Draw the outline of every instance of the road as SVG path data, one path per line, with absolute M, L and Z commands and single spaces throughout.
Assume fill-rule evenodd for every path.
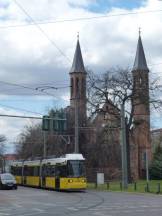
M 113 216 L 157 216 L 162 215 L 162 196 L 158 195 L 149 195 L 122 193 L 114 192 L 116 193 L 108 192 L 89 191 L 83 192 L 59 192 L 39 189 L 31 188 L 19 187 L 18 190 L 0 190 L 0 216 L 52 216 L 66 216 L 64 215 L 73 216 Z

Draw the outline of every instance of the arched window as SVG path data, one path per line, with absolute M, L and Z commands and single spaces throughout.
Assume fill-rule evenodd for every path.
M 82 82 L 81 95 L 84 96 L 85 90 L 85 80 L 86 79 L 82 78 Z
M 77 76 L 76 81 L 76 97 L 79 97 L 79 78 Z
M 140 86 L 142 83 L 142 78 L 140 76 L 139 81 Z
M 74 88 L 74 82 L 72 77 L 71 79 L 71 98 L 73 96 Z

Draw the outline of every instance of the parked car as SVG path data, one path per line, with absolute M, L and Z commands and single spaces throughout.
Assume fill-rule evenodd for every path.
M 11 189 L 17 189 L 17 184 L 15 178 L 12 174 L 8 173 L 4 173 L 0 174 L 0 189 L 10 188 Z

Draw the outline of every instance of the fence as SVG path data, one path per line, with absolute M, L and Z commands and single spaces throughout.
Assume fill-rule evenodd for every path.
M 122 191 L 135 192 L 139 192 L 143 193 L 146 192 L 151 193 L 155 193 L 157 194 L 162 193 L 162 182 L 154 180 L 147 182 L 143 180 L 129 184 L 127 189 L 123 189 L 122 184 L 121 182 L 112 182 L 108 181 L 103 184 L 97 185 L 97 182 L 93 183 L 88 183 L 88 188 L 91 189 L 107 190 L 110 191 Z

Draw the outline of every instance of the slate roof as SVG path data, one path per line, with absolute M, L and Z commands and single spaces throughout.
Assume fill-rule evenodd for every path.
M 138 41 L 136 54 L 133 68 L 132 70 L 134 71 L 135 70 L 149 70 L 147 66 L 145 55 L 142 43 L 141 37 L 139 34 L 139 38 Z
M 73 63 L 71 68 L 70 73 L 77 72 L 81 72 L 86 73 L 84 66 L 82 55 L 80 45 L 79 40 L 78 38 L 76 48 L 74 56 Z

